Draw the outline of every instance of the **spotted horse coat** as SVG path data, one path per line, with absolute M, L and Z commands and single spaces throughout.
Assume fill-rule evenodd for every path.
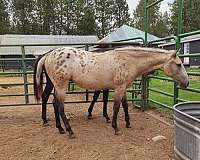
M 121 102 L 124 109 L 125 115 L 126 127 L 130 127 L 129 117 L 128 112 L 128 106 L 126 98 L 126 90 L 137 77 L 143 74 L 148 73 L 154 70 L 162 68 L 166 74 L 174 79 L 180 83 L 180 85 L 186 87 L 188 84 L 188 77 L 183 65 L 180 59 L 176 55 L 176 51 L 170 51 L 159 49 L 152 48 L 132 47 L 124 47 L 100 53 L 92 53 L 87 51 L 83 51 L 78 49 L 66 47 L 67 48 L 59 48 L 51 51 L 47 53 L 39 60 L 37 69 L 36 74 L 36 84 L 33 85 L 39 90 L 36 93 L 37 97 L 41 97 L 41 92 L 39 88 L 41 88 L 41 82 L 40 82 L 42 70 L 45 68 L 48 75 L 54 85 L 57 99 L 57 103 L 60 105 L 59 110 L 67 131 L 69 131 L 70 136 L 72 136 L 73 132 L 65 115 L 64 112 L 65 87 L 69 80 L 72 80 L 82 88 L 100 90 L 111 89 L 115 89 L 112 126 L 115 130 L 115 134 L 118 134 L 119 132 L 117 125 L 117 116 L 119 108 Z

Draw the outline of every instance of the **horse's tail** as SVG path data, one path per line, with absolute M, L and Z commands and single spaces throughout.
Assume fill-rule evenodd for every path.
M 36 60 L 34 68 L 33 80 L 34 90 L 35 97 L 38 102 L 41 98 L 42 94 L 42 88 L 43 74 L 42 76 L 43 72 L 43 71 L 45 68 L 44 64 L 46 57 L 45 55 L 44 55 L 40 57 Z

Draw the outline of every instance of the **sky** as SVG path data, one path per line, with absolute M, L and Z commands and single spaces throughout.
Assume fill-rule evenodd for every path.
M 140 0 L 126 0 L 129 6 L 129 12 L 131 15 L 132 17 L 132 13 L 133 9 L 135 9 L 138 4 Z M 165 0 L 161 2 L 161 6 L 160 10 L 163 14 L 165 11 L 169 11 L 168 3 L 171 3 L 175 0 Z

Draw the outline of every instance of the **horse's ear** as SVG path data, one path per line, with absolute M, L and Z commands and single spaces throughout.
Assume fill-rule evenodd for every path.
M 179 50 L 174 50 L 171 57 L 174 58 L 180 54 L 180 52 L 181 48 L 177 49 Z
M 176 51 L 174 51 L 171 56 L 171 58 L 175 58 L 176 56 Z

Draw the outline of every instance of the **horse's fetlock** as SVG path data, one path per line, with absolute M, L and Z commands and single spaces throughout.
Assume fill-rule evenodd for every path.
M 64 134 L 65 132 L 63 128 L 61 127 L 62 128 L 58 128 L 60 134 Z
M 114 122 L 112 122 L 112 126 L 115 130 L 117 128 L 117 124 Z

